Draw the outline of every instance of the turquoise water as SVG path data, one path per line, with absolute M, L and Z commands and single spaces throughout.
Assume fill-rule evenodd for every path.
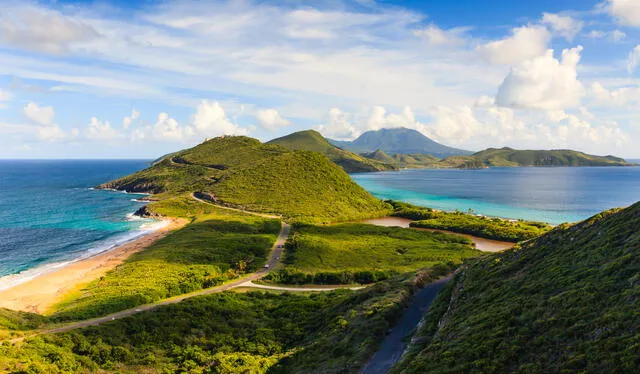
M 592 168 L 495 168 L 476 170 L 438 169 L 416 169 L 391 172 L 353 174 L 352 178 L 365 189 L 381 199 L 392 199 L 449 211 L 457 210 L 464 211 L 472 210 L 476 213 L 492 216 L 543 221 L 556 224 L 583 220 L 599 212 L 610 208 L 627 206 L 640 200 L 640 167 L 594 167 Z
M 157 222 L 139 219 L 131 214 L 144 204 L 135 200 L 143 196 L 110 191 L 92 190 L 92 186 L 126 175 L 146 167 L 146 161 L 136 160 L 88 160 L 84 161 L 72 160 L 0 160 L 0 289 L 19 283 L 78 259 L 104 251 L 157 228 Z

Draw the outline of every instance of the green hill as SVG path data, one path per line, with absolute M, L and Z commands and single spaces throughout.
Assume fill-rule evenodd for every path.
M 457 157 L 451 157 L 441 161 L 442 167 L 468 168 L 497 167 L 561 166 L 628 166 L 633 165 L 623 159 L 612 156 L 597 156 L 571 150 L 517 150 L 506 147 L 501 149 L 491 148 L 476 153 L 471 156 Z
M 377 150 L 369 153 L 363 153 L 362 156 L 388 164 L 398 168 L 423 168 L 434 167 L 441 160 L 434 156 L 426 154 L 395 154 L 392 156 L 381 150 Z
M 472 152 L 446 146 L 436 142 L 416 130 L 405 128 L 393 128 L 366 132 L 353 141 L 340 141 L 330 140 L 331 143 L 341 148 L 360 153 L 374 152 L 378 149 L 390 154 L 429 154 L 441 158 L 457 155 L 470 155 Z
M 629 208 L 604 212 L 573 226 L 562 226 L 518 248 L 478 260 L 460 273 L 431 308 L 412 350 L 394 371 L 402 373 L 503 373 L 507 372 L 534 373 L 582 372 L 587 373 L 636 373 L 640 371 L 640 243 L 640 202 Z
M 335 163 L 343 168 L 347 173 L 364 172 L 371 172 L 389 170 L 393 170 L 394 167 L 379 161 L 366 158 L 351 152 L 339 148 L 329 143 L 319 132 L 312 130 L 307 130 L 290 134 L 286 136 L 271 140 L 266 144 L 272 144 L 279 145 L 291 150 L 301 150 L 318 152 L 324 154 Z
M 250 210 L 280 214 L 289 219 L 318 222 L 345 220 L 384 214 L 389 208 L 353 182 L 349 176 L 325 156 L 318 153 L 305 151 L 292 151 L 278 145 L 264 144 L 253 138 L 237 136 L 215 138 L 190 149 L 178 152 L 139 172 L 99 186 L 103 188 L 110 188 L 132 192 L 143 192 L 156 194 L 157 200 L 194 193 L 199 193 L 219 203 Z

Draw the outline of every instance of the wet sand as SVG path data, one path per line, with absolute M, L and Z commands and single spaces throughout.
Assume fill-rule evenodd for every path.
M 457 233 L 445 230 L 421 228 L 413 228 L 419 230 L 435 232 L 440 232 L 458 235 L 466 237 L 472 240 L 475 244 L 477 249 L 486 252 L 499 252 L 513 247 L 516 243 L 500 241 L 477 237 L 472 235 Z M 409 228 L 412 220 L 398 217 L 384 217 L 382 218 L 372 219 L 360 221 L 362 223 L 366 223 L 380 226 L 391 227 L 398 227 Z
M 110 250 L 85 259 L 74 262 L 54 271 L 42 275 L 13 287 L 0 291 L 0 307 L 16 310 L 44 314 L 65 295 L 102 276 L 108 271 L 120 264 L 131 255 L 143 250 L 157 240 L 165 236 L 170 232 L 185 225 L 188 221 L 184 219 L 173 219 L 167 226 Z

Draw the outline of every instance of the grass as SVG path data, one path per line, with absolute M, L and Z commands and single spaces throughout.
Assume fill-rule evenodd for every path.
M 395 373 L 422 373 L 426 372 L 449 373 L 466 372 L 499 373 L 510 372 L 532 373 L 551 372 L 632 373 L 640 370 L 640 291 L 640 236 L 637 230 L 640 225 L 640 203 L 627 209 L 605 212 L 574 226 L 564 225 L 516 249 L 478 260 L 458 275 L 448 294 L 444 293 L 431 311 L 420 334 L 421 338 L 410 354 L 396 369 Z
M 465 258 L 478 256 L 481 252 L 473 248 L 470 240 L 460 236 L 434 232 L 428 232 L 392 227 L 383 227 L 365 224 L 350 223 L 326 226 L 304 225 L 296 225 L 292 236 L 286 244 L 284 261 L 286 265 L 284 270 L 270 274 L 269 279 L 276 282 L 289 283 L 341 284 L 356 283 L 369 283 L 388 278 L 393 274 L 410 272 L 443 263 L 459 264 Z
M 405 278 L 379 284 L 360 291 L 343 290 L 331 292 L 298 294 L 261 292 L 238 293 L 230 292 L 197 297 L 101 325 L 59 334 L 34 337 L 20 343 L 0 345 L 0 372 L 41 373 L 107 372 L 132 373 L 178 372 L 183 373 L 336 373 L 357 372 L 376 349 L 386 332 L 400 316 L 412 293 L 415 286 Z
M 450 212 L 438 211 L 428 208 L 414 206 L 403 202 L 388 201 L 394 208 L 394 216 L 415 220 L 409 225 L 412 227 L 445 230 L 463 234 L 468 234 L 488 239 L 515 242 L 532 239 L 541 235 L 551 230 L 552 226 L 545 223 L 520 220 L 513 221 L 504 219 L 478 216 L 461 212 Z
M 134 254 L 121 265 L 79 291 L 69 296 L 55 307 L 52 317 L 57 320 L 85 319 L 110 313 L 216 285 L 235 278 L 240 274 L 254 271 L 263 265 L 280 229 L 280 221 L 272 219 L 268 219 L 211 207 L 208 214 L 198 217 L 192 223 L 156 242 L 144 251 Z
M 193 148 L 178 152 L 144 170 L 101 186 L 134 192 L 146 192 L 155 194 L 155 198 L 161 200 L 185 196 L 195 192 L 206 193 L 218 202 L 249 210 L 283 215 L 287 220 L 322 223 L 348 220 L 385 215 L 391 208 L 360 187 L 339 167 L 322 154 L 306 151 L 292 151 L 278 145 L 264 144 L 248 137 L 226 137 L 212 139 Z

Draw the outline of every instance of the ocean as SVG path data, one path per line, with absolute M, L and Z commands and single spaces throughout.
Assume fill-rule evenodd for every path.
M 0 160 L 0 289 L 4 289 L 65 265 L 71 261 L 97 254 L 156 229 L 163 224 L 156 221 L 134 217 L 132 213 L 142 206 L 142 202 L 136 201 L 144 195 L 90 189 L 96 185 L 148 167 L 147 160 Z
M 640 167 L 579 167 L 535 168 L 495 168 L 475 170 L 440 169 L 416 169 L 387 172 L 352 174 L 352 178 L 359 184 L 378 198 L 399 200 L 418 205 L 449 211 L 469 211 L 490 216 L 518 219 L 538 220 L 554 224 L 580 221 L 609 208 L 628 206 L 640 200 Z

